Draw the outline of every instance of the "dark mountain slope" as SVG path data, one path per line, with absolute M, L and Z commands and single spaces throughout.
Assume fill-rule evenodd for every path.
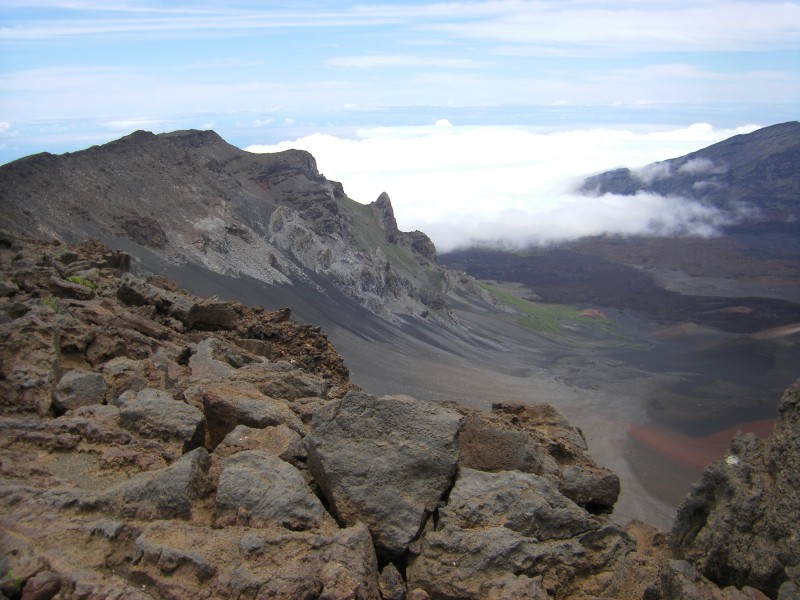
M 778 222 L 800 219 L 800 178 L 797 171 L 800 166 L 800 122 L 795 121 L 762 128 L 750 134 L 738 135 L 693 153 L 636 170 L 622 168 L 587 178 L 580 188 L 580 192 L 601 195 L 607 193 L 629 195 L 642 191 L 652 192 L 662 195 L 696 199 L 720 209 L 738 214 L 743 211 L 756 210 L 750 217 L 762 221 Z
M 744 297 L 719 297 L 682 294 L 663 288 L 645 271 L 601 257 L 607 245 L 595 239 L 591 248 L 597 252 L 583 252 L 580 244 L 577 249 L 561 248 L 524 254 L 504 251 L 476 248 L 451 252 L 442 257 L 443 262 L 453 268 L 462 269 L 477 278 L 521 283 L 530 289 L 542 302 L 549 303 L 589 305 L 632 311 L 652 320 L 667 323 L 689 321 L 731 332 L 751 333 L 800 321 L 800 304 L 772 298 Z

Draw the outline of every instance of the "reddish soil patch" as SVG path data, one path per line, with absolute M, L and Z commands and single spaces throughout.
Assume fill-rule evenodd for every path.
M 753 337 L 757 339 L 774 339 L 800 333 L 800 323 L 794 323 L 786 326 L 770 329 L 754 334 Z
M 770 436 L 776 420 L 770 419 L 741 424 L 731 428 L 707 436 L 694 438 L 656 427 L 632 425 L 628 433 L 633 439 L 658 453 L 664 457 L 680 465 L 697 471 L 701 471 L 710 464 L 726 455 L 732 438 L 739 431 L 753 433 L 757 436 L 764 438 Z
M 602 319 L 607 319 L 606 315 L 600 310 L 596 309 L 584 309 L 579 312 L 578 315 L 584 317 L 588 317 Z

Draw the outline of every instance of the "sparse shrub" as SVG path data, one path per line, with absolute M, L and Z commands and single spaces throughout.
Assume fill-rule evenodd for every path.
M 78 284 L 93 290 L 97 289 L 97 284 L 90 280 L 84 277 L 73 275 L 68 277 L 68 281 L 73 283 Z
M 8 570 L 0 579 L 3 588 L 11 593 L 13 597 L 16 597 L 21 591 L 24 581 L 21 576 L 15 576 L 12 570 Z
M 48 296 L 41 299 L 41 303 L 45 306 L 56 312 L 59 310 L 59 306 L 57 298 L 53 296 Z

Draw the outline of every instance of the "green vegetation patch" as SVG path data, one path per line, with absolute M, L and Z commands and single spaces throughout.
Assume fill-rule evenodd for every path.
M 59 310 L 59 303 L 57 298 L 53 296 L 48 296 L 40 299 L 41 303 L 45 306 L 56 312 L 60 311 Z
M 518 322 L 521 326 L 538 332 L 562 335 L 565 333 L 564 329 L 571 326 L 608 328 L 607 321 L 579 314 L 581 310 L 567 305 L 538 303 L 523 299 L 486 282 L 477 282 L 481 287 L 489 292 L 500 301 L 516 310 L 520 315 Z
M 97 284 L 90 280 L 84 277 L 78 276 L 73 275 L 68 277 L 68 281 L 76 284 L 81 285 L 90 289 L 93 290 L 97 289 Z
M 391 244 L 386 241 L 384 232 L 379 224 L 371 206 L 362 204 L 348 198 L 343 198 L 338 201 L 340 209 L 351 215 L 353 225 L 357 233 L 356 246 L 359 250 L 368 253 L 378 248 L 382 250 L 388 261 L 397 269 L 411 273 L 417 273 L 421 268 L 408 250 L 395 244 Z

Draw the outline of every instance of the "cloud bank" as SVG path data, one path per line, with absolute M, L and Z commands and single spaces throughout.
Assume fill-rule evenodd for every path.
M 517 127 L 458 127 L 443 119 L 430 126 L 363 129 L 355 140 L 318 134 L 276 144 L 249 146 L 248 152 L 274 152 L 292 148 L 306 149 L 316 157 L 319 169 L 327 178 L 342 182 L 349 197 L 363 203 L 373 202 L 384 190 L 390 195 L 401 230 L 420 230 L 429 234 L 441 252 L 475 244 L 498 244 L 512 246 L 553 243 L 591 235 L 713 235 L 717 227 L 727 222 L 730 217 L 688 199 L 665 198 L 654 194 L 590 197 L 578 195 L 573 190 L 585 176 L 622 166 L 641 168 L 655 161 L 681 156 L 735 135 L 758 129 L 752 125 L 734 129 L 716 129 L 707 124 L 697 124 L 681 129 L 638 131 L 618 129 L 591 129 L 541 133 Z M 698 163 L 691 168 L 702 170 L 712 166 Z

